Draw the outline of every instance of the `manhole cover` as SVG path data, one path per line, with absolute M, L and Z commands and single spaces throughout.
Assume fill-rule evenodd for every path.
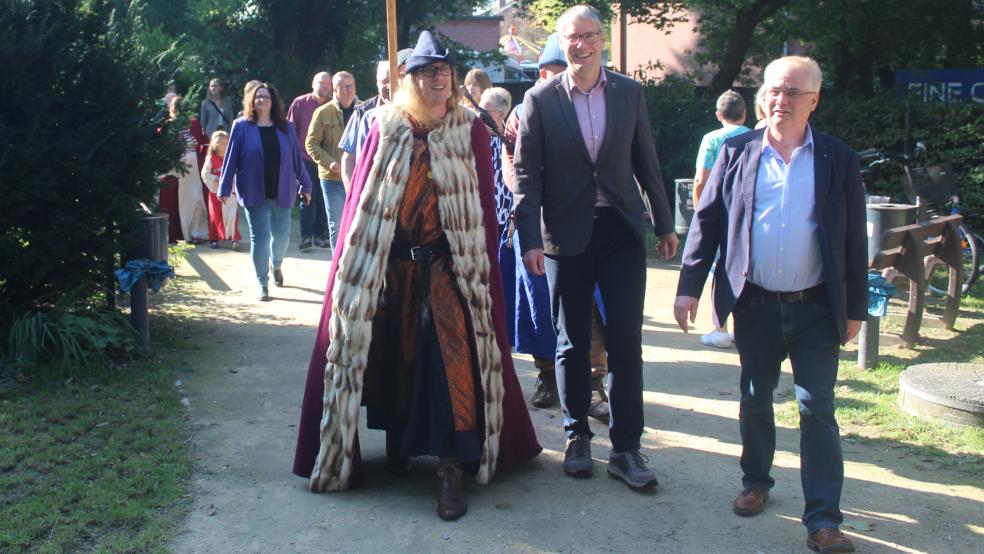
M 937 419 L 950 423 L 984 428 L 984 364 L 948 363 L 930 363 L 914 365 L 908 368 L 899 376 L 899 403 L 903 410 L 914 415 Z

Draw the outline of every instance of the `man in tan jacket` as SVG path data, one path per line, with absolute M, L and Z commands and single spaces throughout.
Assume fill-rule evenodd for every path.
M 316 110 L 313 115 L 308 130 L 305 142 L 306 151 L 318 165 L 318 173 L 324 197 L 329 229 L 329 242 L 334 253 L 340 222 L 345 200 L 345 189 L 342 182 L 341 169 L 342 152 L 338 145 L 346 125 L 355 108 L 356 102 L 356 89 L 353 74 L 341 70 L 333 76 L 333 99 Z

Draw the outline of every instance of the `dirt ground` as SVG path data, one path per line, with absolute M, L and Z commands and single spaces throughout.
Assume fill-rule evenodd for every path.
M 286 288 L 271 287 L 274 302 L 256 302 L 257 287 L 249 254 L 198 246 L 178 268 L 182 283 L 160 298 L 188 314 L 186 334 L 191 348 L 178 390 L 188 397 L 195 471 L 190 483 L 192 499 L 182 528 L 169 546 L 175 552 L 666 552 L 806 552 L 796 428 L 780 428 L 774 474 L 777 484 L 763 514 L 750 519 L 733 516 L 729 504 L 740 489 L 736 352 L 700 346 L 695 332 L 685 335 L 676 328 L 670 308 L 675 290 L 677 266 L 654 262 L 649 269 L 643 334 L 646 426 L 642 444 L 661 483 L 655 492 L 637 494 L 605 474 L 609 449 L 606 427 L 593 422 L 595 477 L 584 481 L 567 478 L 562 471 L 563 444 L 561 411 L 529 409 L 545 452 L 520 470 L 498 475 L 490 486 L 467 485 L 469 513 L 458 522 L 442 522 L 436 515 L 436 460 L 420 460 L 409 478 L 394 478 L 383 471 L 383 433 L 364 429 L 360 433 L 367 470 L 367 486 L 350 492 L 313 494 L 291 470 L 302 391 L 329 267 L 327 249 L 298 252 L 296 227 L 284 269 Z M 893 444 L 863 445 L 845 441 L 844 528 L 861 552 L 984 552 L 984 479 L 921 469 L 919 458 L 905 455 Z M 528 356 L 514 356 L 523 391 L 531 392 L 536 373 Z M 711 326 L 706 300 L 694 331 L 704 332 Z M 792 382 L 787 367 L 780 390 Z

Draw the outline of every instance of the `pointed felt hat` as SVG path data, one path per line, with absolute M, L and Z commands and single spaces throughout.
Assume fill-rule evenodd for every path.
M 451 64 L 452 60 L 450 52 L 430 31 L 424 30 L 420 35 L 411 55 L 408 58 L 406 62 L 406 69 L 409 74 L 429 64 L 440 62 Z

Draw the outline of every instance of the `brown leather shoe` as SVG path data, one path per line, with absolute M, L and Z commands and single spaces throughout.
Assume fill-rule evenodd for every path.
M 813 533 L 808 535 L 807 544 L 808 548 L 822 554 L 849 553 L 855 551 L 852 541 L 836 528 L 826 527 L 818 530 Z
M 439 485 L 437 511 L 440 518 L 447 521 L 456 520 L 465 514 L 467 510 L 463 480 L 463 471 L 462 464 L 457 460 L 441 459 L 437 472 L 439 480 Z
M 556 406 L 558 402 L 558 397 L 556 379 L 554 373 L 541 372 L 538 377 L 531 400 L 532 405 L 538 408 L 550 408 Z
M 739 494 L 733 502 L 732 508 L 734 513 L 740 516 L 749 517 L 759 514 L 763 511 L 763 506 L 768 499 L 769 495 L 768 491 L 764 489 L 749 489 Z

